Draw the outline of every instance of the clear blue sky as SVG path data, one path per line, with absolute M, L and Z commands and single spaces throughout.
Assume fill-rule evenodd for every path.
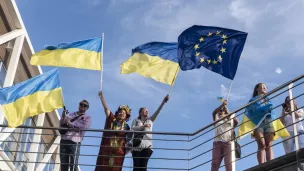
M 32 0 L 16 0 L 19 9 L 35 51 L 41 50 L 46 44 L 55 45 L 59 43 L 80 40 L 98 36 L 105 32 L 104 53 L 104 70 L 103 89 L 106 100 L 113 112 L 121 104 L 128 104 L 133 110 L 132 119 L 137 118 L 139 108 L 144 106 L 153 112 L 169 90 L 169 86 L 154 81 L 136 74 L 124 75 L 119 74 L 119 65 L 131 55 L 131 49 L 141 44 L 152 41 L 174 42 L 183 30 L 193 25 L 204 25 L 224 27 L 248 32 L 248 38 L 239 65 L 230 96 L 229 106 L 230 110 L 236 109 L 248 102 L 255 84 L 262 81 L 271 89 L 303 73 L 303 47 L 304 25 L 298 19 L 304 17 L 303 1 L 299 0 L 289 1 L 279 0 L 275 1 L 251 0 L 246 1 L 238 0 L 208 0 L 204 1 L 200 0 L 77 0 L 70 1 L 54 0 L 50 1 Z M 230 80 L 202 68 L 202 69 L 179 73 L 175 85 L 172 90 L 170 101 L 164 108 L 154 126 L 154 131 L 192 132 L 212 122 L 211 112 L 220 104 L 215 97 L 227 94 Z M 103 129 L 105 117 L 97 94 L 100 86 L 100 72 L 67 68 L 60 68 L 61 79 L 66 106 L 71 111 L 77 110 L 78 102 L 83 99 L 90 101 L 90 108 L 87 113 L 93 117 L 91 128 Z M 170 161 L 150 160 L 149 167 L 187 167 L 187 163 L 180 161 Z M 152 157 L 182 157 L 186 158 L 188 154 L 174 151 L 155 151 Z M 241 170 L 257 164 L 255 154 L 237 163 L 237 170 Z M 188 146 L 175 143 L 162 143 L 154 140 L 155 147 L 166 147 L 179 148 Z M 80 157 L 80 164 L 95 164 L 97 157 Z M 81 154 L 97 154 L 99 149 L 90 147 L 82 147 Z M 191 166 L 211 159 L 211 152 L 192 162 Z M 257 149 L 256 143 L 242 149 L 243 155 L 249 154 Z M 207 144 L 190 154 L 192 156 L 211 148 L 211 142 Z M 86 138 L 82 144 L 89 144 L 100 145 L 100 139 L 92 139 Z M 275 157 L 283 155 L 283 149 L 280 145 L 275 148 Z M 196 144 L 211 137 L 213 131 L 192 144 Z M 207 170 L 211 167 L 209 163 L 196 170 Z M 82 171 L 92 171 L 93 167 L 82 167 Z M 240 145 L 247 142 L 251 139 L 248 137 L 241 140 Z M 281 97 L 273 102 L 278 104 L 284 99 Z M 43 67 L 43 72 L 52 69 L 52 67 Z M 131 165 L 131 160 L 125 160 L 125 165 Z M 99 133 L 88 133 L 85 135 L 102 135 Z M 303 98 L 298 100 L 298 104 L 303 104 Z M 279 116 L 280 110 L 275 110 Z

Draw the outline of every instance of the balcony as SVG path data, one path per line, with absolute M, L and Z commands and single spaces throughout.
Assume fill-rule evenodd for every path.
M 60 170 L 60 164 L 69 164 L 60 162 L 60 135 L 58 130 L 65 128 L 35 126 L 29 118 L 26 124 L 17 129 L 13 132 L 5 132 L 7 125 L 1 125 L 2 129 L 0 136 L 0 166 L 2 170 L 29 170 L 28 165 L 38 171 Z M 194 170 L 211 170 L 212 155 L 214 136 L 214 122 L 192 133 L 180 132 L 147 132 L 153 135 L 153 154 L 149 161 L 148 170 Z M 274 151 L 275 158 L 262 164 L 258 164 L 256 157 L 257 149 L 256 140 L 249 137 L 243 138 L 238 137 L 231 139 L 232 145 L 237 140 L 240 146 L 242 153 L 240 158 L 235 158 L 235 148 L 231 147 L 232 161 L 233 170 L 246 170 L 250 171 L 261 170 L 293 170 L 303 168 L 302 164 L 303 160 L 303 150 L 299 146 L 298 139 L 304 132 L 301 132 L 285 139 L 280 138 L 272 143 Z M 79 170 L 86 171 L 94 170 L 103 132 L 121 132 L 138 133 L 138 131 L 119 131 L 96 129 L 87 129 L 84 139 L 80 146 L 80 152 L 78 164 Z M 272 110 L 280 114 L 282 110 L 282 105 L 286 96 L 290 96 L 292 100 L 296 100 L 299 109 L 304 107 L 303 88 L 304 74 L 280 86 L 266 94 L 264 97 L 268 97 L 274 104 Z M 226 118 L 238 117 L 239 123 L 234 131 L 237 132 L 238 127 L 242 125 L 242 119 L 244 115 L 244 109 L 254 103 L 252 102 L 230 113 Z M 295 152 L 285 154 L 282 143 L 290 139 L 295 139 Z M 123 168 L 122 170 L 132 170 L 133 166 L 131 153 L 128 153 L 125 157 Z M 298 123 L 302 123 L 302 118 L 290 125 L 284 125 L 287 127 L 292 127 Z M 36 136 L 45 137 L 49 137 L 47 142 L 40 139 L 35 138 Z M 284 116 L 277 114 L 276 118 L 271 121 L 279 120 Z M 220 170 L 225 170 L 225 164 L 223 161 Z M 291 117 L 296 112 L 291 110 Z M 107 167 L 103 165 L 99 167 Z

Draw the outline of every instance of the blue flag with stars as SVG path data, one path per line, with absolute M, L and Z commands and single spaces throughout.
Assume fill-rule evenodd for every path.
M 191 70 L 197 68 L 204 67 L 229 79 L 233 80 L 236 73 L 240 57 L 247 37 L 247 33 L 235 30 L 225 28 L 206 26 L 199 26 L 195 25 L 182 32 L 178 39 L 178 60 L 181 70 Z

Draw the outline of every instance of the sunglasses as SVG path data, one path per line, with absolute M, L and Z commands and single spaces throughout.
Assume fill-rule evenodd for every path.
M 83 103 L 80 103 L 79 106 L 84 107 L 88 107 L 88 105 Z

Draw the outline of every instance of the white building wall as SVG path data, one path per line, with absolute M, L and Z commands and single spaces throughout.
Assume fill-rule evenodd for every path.
M 27 33 L 25 28 L 21 17 L 15 2 L 15 0 L 0 0 L 0 5 L 10 26 L 12 30 L 6 34 L 0 35 L 0 45 L 9 42 L 14 42 L 12 49 L 11 55 L 3 87 L 11 86 L 14 82 L 14 79 L 17 73 L 17 69 L 20 56 L 20 54 L 30 56 L 28 55 L 33 55 L 34 51 Z M 11 170 L 22 170 L 17 166 L 15 166 L 13 160 L 12 162 L 9 157 L 0 146 L 0 170 L 6 171 Z M 29 163 L 30 162 L 36 162 L 38 157 L 37 153 L 34 152 L 39 152 L 39 144 L 31 143 L 30 146 L 29 151 L 34 153 L 27 153 Z M 15 129 L 13 128 L 0 128 L 0 145 L 8 138 Z M 38 170 L 43 170 L 46 164 L 38 166 L 40 164 L 30 163 L 26 166 L 28 171 L 36 170 L 39 166 Z M 41 139 L 41 135 L 42 130 L 36 130 L 33 132 L 38 134 L 33 135 L 32 142 L 40 143 Z M 45 119 L 45 113 L 38 116 L 36 126 L 43 126 Z M 53 125 L 57 125 L 59 121 L 59 115 L 57 111 L 55 111 L 54 114 L 50 115 L 51 119 L 50 120 L 57 123 Z M 5 118 L 0 104 L 0 124 L 4 124 Z M 57 153 L 60 151 L 55 148 L 51 150 Z M 43 72 L 39 66 L 38 69 L 40 75 Z M 55 169 L 58 171 L 59 166 L 55 166 Z M 55 159 L 58 163 L 58 154 Z M 58 143 L 60 138 L 54 141 Z M 51 143 L 48 147 L 52 147 Z

